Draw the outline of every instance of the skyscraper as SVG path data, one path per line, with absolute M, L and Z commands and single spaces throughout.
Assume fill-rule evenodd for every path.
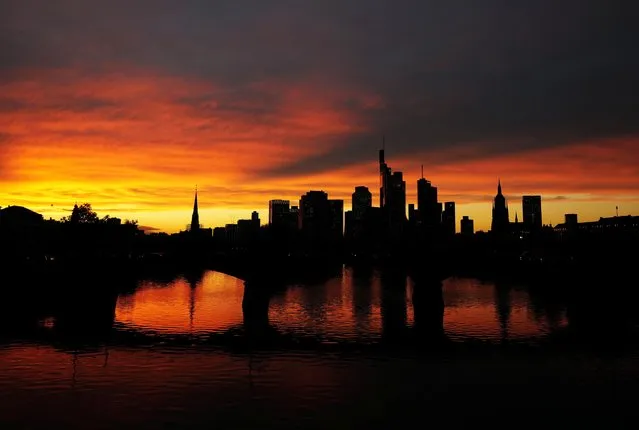
M 331 207 L 329 203 L 327 193 L 323 191 L 310 191 L 301 197 L 299 208 L 299 223 L 300 229 L 307 240 L 318 241 L 325 240 L 329 234 L 332 224 L 331 211 Z
M 380 208 L 384 208 L 386 204 L 386 198 L 388 186 L 389 178 L 391 174 L 391 169 L 387 165 L 385 161 L 385 149 L 381 149 L 379 152 L 380 181 Z M 384 141 L 383 144 L 384 147 Z
M 269 201 L 269 224 L 280 226 L 286 224 L 288 215 L 290 212 L 290 200 L 282 200 L 276 199 Z
M 333 238 L 339 238 L 343 236 L 344 230 L 344 213 L 343 208 L 344 204 L 343 200 L 332 199 L 328 201 L 330 213 L 330 233 Z
M 509 232 L 509 216 L 507 203 L 502 191 L 500 180 L 498 182 L 498 191 L 495 197 L 492 212 L 492 218 L 491 231 L 497 234 L 501 234 Z
M 449 235 L 454 235 L 456 232 L 456 221 L 455 206 L 455 202 L 445 202 L 444 206 L 444 210 L 442 214 L 442 225 L 444 234 Z
M 353 219 L 358 221 L 362 220 L 369 209 L 372 205 L 372 195 L 368 188 L 364 186 L 357 186 L 352 196 L 352 205 Z
M 194 204 L 191 223 L 190 226 L 190 231 L 195 232 L 199 231 L 200 227 L 199 217 L 198 206 L 198 198 L 197 189 L 196 187 L 195 193 Z
M 461 234 L 466 236 L 475 234 L 474 233 L 474 221 L 467 216 L 463 216 L 461 221 L 460 222 L 460 226 Z
M 541 229 L 542 225 L 542 220 L 541 195 L 526 195 L 522 197 L 523 218 L 524 228 L 528 231 L 537 231 Z
M 404 225 L 406 221 L 406 184 L 403 178 L 402 172 L 392 172 L 392 169 L 386 164 L 385 159 L 384 149 L 379 150 L 380 178 L 380 207 L 383 213 L 389 233 L 393 236 L 398 237 L 402 233 Z
M 423 231 L 431 233 L 439 229 L 441 222 L 442 211 L 441 206 L 438 202 L 438 196 L 437 187 L 433 186 L 430 181 L 426 180 L 423 176 L 423 167 L 422 170 L 422 176 L 417 182 L 417 208 L 419 221 Z

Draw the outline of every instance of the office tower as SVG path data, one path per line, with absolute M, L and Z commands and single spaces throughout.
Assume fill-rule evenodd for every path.
M 310 191 L 301 197 L 299 207 L 299 227 L 306 239 L 311 240 L 324 240 L 329 233 L 333 222 L 331 215 L 331 205 L 329 204 L 328 195 L 323 191 Z
M 257 211 L 253 211 L 251 215 L 251 220 L 254 226 L 258 228 L 259 229 L 261 222 L 259 217 L 259 213 Z
M 460 222 L 460 228 L 461 234 L 466 236 L 475 234 L 474 233 L 474 221 L 467 216 L 463 216 Z
M 403 173 L 398 171 L 392 173 L 389 190 L 387 197 L 387 206 L 389 209 L 391 217 L 391 223 L 400 226 L 406 221 L 406 184 L 403 178 Z
M 456 232 L 456 227 L 455 202 L 446 202 L 444 205 L 444 209 L 442 215 L 442 225 L 444 234 L 449 235 L 454 235 Z
M 287 217 L 290 212 L 290 201 L 284 200 L 274 199 L 269 201 L 269 224 L 280 226 L 286 224 L 287 220 Z
M 379 150 L 380 178 L 380 207 L 383 211 L 387 226 L 391 237 L 399 237 L 403 230 L 404 225 L 406 221 L 406 184 L 403 178 L 402 172 L 392 172 L 392 169 L 386 164 L 385 159 L 384 149 Z
M 354 220 L 361 221 L 364 217 L 367 212 L 372 205 L 372 195 L 368 188 L 364 186 L 357 186 L 352 196 L 352 208 L 353 216 Z
M 524 228 L 530 231 L 536 231 L 541 230 L 542 224 L 542 219 L 541 196 L 537 195 L 527 195 L 522 197 L 523 218 Z
M 408 207 L 408 219 L 411 224 L 417 223 L 416 222 L 416 220 L 418 212 L 417 212 L 415 208 L 415 204 L 409 204 Z
M 330 233 L 333 238 L 340 238 L 343 236 L 344 226 L 344 221 L 343 200 L 332 199 L 328 201 L 330 213 Z
M 194 204 L 191 223 L 190 226 L 190 231 L 195 232 L 199 231 L 200 227 L 199 219 L 198 202 L 197 188 L 196 187 L 195 193 Z
M 419 222 L 422 228 L 422 230 L 430 234 L 438 231 L 441 224 L 442 208 L 441 203 L 438 203 L 438 194 L 437 187 L 433 186 L 432 183 L 423 177 L 423 165 L 422 168 L 422 176 L 417 182 L 417 206 Z
M 391 174 L 391 170 L 385 162 L 385 158 L 384 149 L 380 149 L 379 152 L 380 181 L 380 208 L 384 208 L 386 204 L 386 198 L 389 179 Z
M 288 229 L 292 231 L 300 229 L 299 228 L 299 207 L 297 206 L 291 206 L 290 211 L 287 215 L 286 220 L 286 225 Z
M 507 204 L 506 199 L 502 193 L 502 189 L 501 184 L 499 179 L 498 184 L 498 191 L 495 197 L 492 212 L 492 217 L 491 232 L 498 234 L 503 234 L 509 232 L 509 217 L 508 208 Z

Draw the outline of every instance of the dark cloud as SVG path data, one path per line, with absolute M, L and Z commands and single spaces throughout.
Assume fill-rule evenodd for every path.
M 0 112 L 35 111 L 39 110 L 46 111 L 50 111 L 78 113 L 83 113 L 97 111 L 106 108 L 117 107 L 117 104 L 111 101 L 88 96 L 82 97 L 72 97 L 66 96 L 57 100 L 40 100 L 36 101 L 32 100 L 11 98 L 5 97 L 0 97 Z
M 336 109 L 350 111 L 364 133 L 321 137 L 340 149 L 260 173 L 264 176 L 282 176 L 323 170 L 373 158 L 383 132 L 387 135 L 390 154 L 432 153 L 432 160 L 446 161 L 448 149 L 466 148 L 465 157 L 482 157 L 543 147 L 554 147 L 598 137 L 615 137 L 639 132 L 635 96 L 639 91 L 639 63 L 635 43 L 639 36 L 632 14 L 622 6 L 632 2 L 500 0 L 446 2 L 371 0 L 366 2 L 337 0 L 300 1 L 292 0 L 241 0 L 230 2 L 150 0 L 146 1 L 4 0 L 0 21 L 0 77 L 22 68 L 75 67 L 90 75 L 108 66 L 136 67 L 189 78 L 207 79 L 224 89 L 225 94 L 204 95 L 179 100 L 205 115 L 215 109 L 251 115 L 257 121 L 277 110 L 281 102 L 277 93 L 249 85 L 258 82 L 275 82 L 282 85 L 312 82 L 320 87 L 351 88 L 360 93 L 378 96 L 383 104 L 367 108 L 348 96 L 334 101 Z M 63 106 L 82 111 L 101 107 L 98 101 L 73 101 Z M 0 101 L 0 109 L 17 109 L 16 101 Z

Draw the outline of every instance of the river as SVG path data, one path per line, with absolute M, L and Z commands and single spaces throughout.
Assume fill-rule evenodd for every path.
M 45 310 L 33 318 L 4 317 L 0 349 L 0 423 L 3 428 L 267 428 L 387 428 L 400 425 L 475 425 L 485 419 L 493 427 L 515 425 L 509 416 L 520 415 L 518 427 L 556 426 L 597 422 L 623 427 L 627 416 L 635 413 L 626 390 L 636 390 L 639 379 L 634 350 L 605 355 L 591 350 L 558 351 L 548 346 L 549 341 L 571 330 L 571 313 L 566 304 L 555 296 L 512 281 L 492 282 L 469 278 L 449 278 L 439 285 L 416 285 L 405 275 L 344 268 L 333 276 L 287 285 L 248 301 L 243 281 L 218 272 L 203 271 L 162 279 L 141 279 L 101 310 L 90 309 L 80 318 Z M 78 298 L 72 306 L 91 307 Z

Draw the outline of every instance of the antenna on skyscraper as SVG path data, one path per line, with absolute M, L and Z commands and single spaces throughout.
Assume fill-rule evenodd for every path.
M 421 168 L 421 177 L 423 180 L 424 176 L 424 167 L 422 163 Z
M 383 133 L 382 140 L 382 150 L 385 150 L 385 136 Z
M 616 207 L 616 216 L 618 217 L 619 216 L 618 207 L 617 205 Z

